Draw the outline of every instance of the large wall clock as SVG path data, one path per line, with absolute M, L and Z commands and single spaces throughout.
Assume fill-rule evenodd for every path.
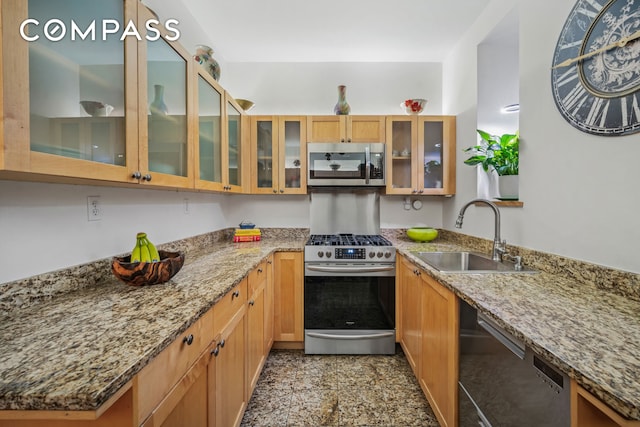
M 554 53 L 551 77 L 553 96 L 558 109 L 565 119 L 575 127 L 587 133 L 607 136 L 626 135 L 640 131 L 640 0 L 579 0 L 573 8 L 563 27 Z

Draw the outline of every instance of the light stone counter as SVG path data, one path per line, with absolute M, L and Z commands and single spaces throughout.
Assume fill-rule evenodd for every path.
M 272 251 L 302 251 L 309 230 L 294 229 L 263 235 L 263 241 L 254 243 L 229 243 L 229 236 L 202 236 L 172 245 L 160 245 L 163 250 L 181 249 L 187 252 L 186 264 L 170 283 L 142 288 L 131 287 L 117 281 L 108 270 L 108 260 L 6 284 L 0 284 L 0 409 L 65 410 L 94 410 L 112 396 L 151 360 L 236 284 Z M 640 419 L 640 275 L 613 270 L 517 248 L 526 263 L 542 271 L 535 274 L 440 274 L 411 254 L 418 250 L 472 250 L 489 253 L 490 242 L 444 231 L 434 243 L 417 244 L 408 240 L 401 230 L 384 230 L 398 250 L 463 299 L 492 317 L 500 324 L 627 418 Z
M 133 287 L 120 282 L 109 273 L 100 282 L 14 309 L 4 311 L 0 316 L 0 409 L 45 410 L 96 410 L 139 372 L 144 366 L 209 309 L 227 292 L 243 279 L 258 263 L 274 251 L 302 251 L 306 238 L 298 232 L 297 236 L 282 235 L 266 237 L 261 242 L 235 243 L 219 241 L 207 248 L 193 249 L 187 253 L 185 265 L 170 282 L 156 286 Z
M 635 293 L 628 295 L 618 295 L 607 289 L 612 276 L 618 276 L 622 289 L 637 291 L 640 284 L 638 275 L 599 268 L 576 261 L 558 258 L 539 260 L 540 254 L 520 250 L 524 261 L 534 268 L 540 269 L 539 273 L 497 274 L 440 273 L 414 255 L 414 251 L 451 251 L 471 249 L 489 255 L 491 246 L 478 247 L 473 240 L 437 239 L 432 243 L 413 243 L 400 233 L 393 233 L 388 236 L 401 254 L 405 256 L 464 300 L 490 316 L 509 331 L 526 342 L 529 346 L 625 417 L 640 420 L 640 304 Z M 577 280 L 584 277 L 584 269 L 592 271 L 585 280 Z M 565 274 L 558 274 L 559 268 Z

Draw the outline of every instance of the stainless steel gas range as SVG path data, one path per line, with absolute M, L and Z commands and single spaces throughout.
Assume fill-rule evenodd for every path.
M 395 354 L 395 250 L 390 241 L 380 235 L 378 226 L 378 233 L 368 234 L 356 234 L 345 232 L 311 235 L 305 247 L 304 319 L 305 329 L 305 354 Z M 374 217 L 377 201 L 370 204 Z M 354 223 L 348 219 L 337 223 Z M 341 195 L 340 200 L 344 201 L 350 198 Z M 365 197 L 377 200 L 377 195 Z M 354 204 L 368 205 L 361 201 Z M 329 226 L 328 229 L 341 227 Z

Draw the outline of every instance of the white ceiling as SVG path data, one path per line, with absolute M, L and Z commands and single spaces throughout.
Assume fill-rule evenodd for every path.
M 178 0 L 144 0 L 162 19 L 175 18 L 180 20 L 180 29 L 184 35 L 180 42 L 190 50 L 192 44 L 202 43 L 210 45 L 222 61 L 230 62 L 442 62 L 459 39 L 477 18 L 490 0 L 325 0 L 312 2 L 300 0 Z M 193 24 L 202 28 L 197 30 Z

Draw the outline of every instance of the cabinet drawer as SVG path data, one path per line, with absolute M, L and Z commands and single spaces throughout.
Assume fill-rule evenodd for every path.
M 248 295 L 254 295 L 255 291 L 259 289 L 265 285 L 267 277 L 266 260 L 257 265 L 250 273 L 248 277 Z
M 247 284 L 248 280 L 245 278 L 214 305 L 213 312 L 214 310 L 214 325 L 215 331 L 220 332 L 232 318 L 237 311 L 243 308 L 247 300 L 248 285 Z
M 213 310 L 210 310 L 184 332 L 144 368 L 136 377 L 136 399 L 138 403 L 138 423 L 142 422 L 162 400 L 176 383 L 185 375 L 191 366 L 214 338 L 213 323 Z

